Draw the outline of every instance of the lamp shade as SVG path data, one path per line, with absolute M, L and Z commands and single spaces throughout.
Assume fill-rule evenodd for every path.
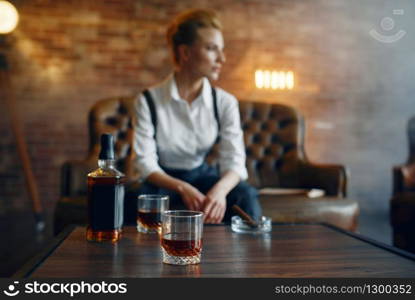
M 6 1 L 0 0 L 0 34 L 7 34 L 13 31 L 16 27 L 18 23 L 19 18 L 18 13 L 16 9 L 10 2 Z

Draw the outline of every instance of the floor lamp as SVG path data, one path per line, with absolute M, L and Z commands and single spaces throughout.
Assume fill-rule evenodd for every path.
M 16 99 L 9 75 L 10 69 L 5 52 L 0 54 L 0 82 L 4 97 L 7 111 L 11 122 L 12 131 L 17 144 L 18 153 L 22 163 L 26 183 L 29 195 L 33 205 L 33 209 L 35 218 L 37 231 L 41 231 L 44 229 L 45 225 L 42 206 L 40 201 L 38 189 L 35 177 L 33 173 L 26 142 L 22 133 L 22 127 L 18 115 L 15 103 L 16 103 Z M 18 15 L 17 11 L 13 5 L 7 1 L 0 0 L 0 37 L 6 44 L 6 35 L 12 32 L 18 24 Z

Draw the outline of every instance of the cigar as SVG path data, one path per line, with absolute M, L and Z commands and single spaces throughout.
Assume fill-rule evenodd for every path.
M 258 223 L 250 216 L 243 210 L 237 205 L 233 205 L 232 208 L 232 210 L 244 220 L 247 222 L 250 227 L 254 228 L 258 227 Z

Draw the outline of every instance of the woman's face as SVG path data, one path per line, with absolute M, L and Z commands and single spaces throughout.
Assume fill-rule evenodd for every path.
M 221 68 L 225 61 L 224 51 L 224 42 L 222 34 L 218 29 L 212 28 L 200 28 L 197 30 L 198 36 L 193 45 L 183 45 L 184 47 L 182 53 L 182 66 L 190 72 L 196 77 L 206 77 L 212 80 L 218 80 Z

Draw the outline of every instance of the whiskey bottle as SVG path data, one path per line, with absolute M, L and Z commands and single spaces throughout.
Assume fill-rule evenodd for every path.
M 87 240 L 97 242 L 106 241 L 117 242 L 121 237 L 123 220 L 124 185 L 125 175 L 115 168 L 114 145 L 113 136 L 109 134 L 103 134 L 101 137 L 101 149 L 98 162 L 98 169 L 88 174 L 87 180 L 88 188 L 88 225 L 86 235 Z

